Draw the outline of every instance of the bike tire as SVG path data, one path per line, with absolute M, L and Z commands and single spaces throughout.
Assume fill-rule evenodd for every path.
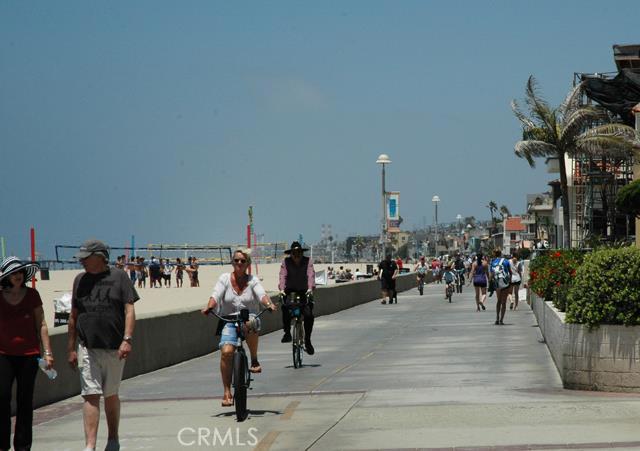
M 247 408 L 247 381 L 248 377 L 246 356 L 239 352 L 234 353 L 233 368 L 233 376 L 234 398 L 234 402 L 237 421 L 240 422 L 244 421 L 247 417 L 248 413 Z
M 299 336 L 298 319 L 294 317 L 292 328 L 292 356 L 294 368 L 299 368 L 298 353 L 297 351 L 299 346 Z

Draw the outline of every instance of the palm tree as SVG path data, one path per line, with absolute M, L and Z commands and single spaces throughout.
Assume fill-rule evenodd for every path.
M 490 210 L 492 229 L 491 233 L 493 233 L 493 229 L 495 229 L 496 225 L 495 217 L 494 216 L 498 209 L 497 203 L 494 201 L 492 199 L 486 207 Z
M 603 108 L 590 105 L 582 105 L 581 100 L 583 85 L 579 84 L 572 89 L 560 106 L 554 109 L 539 95 L 535 78 L 530 75 L 525 92 L 525 102 L 529 115 L 524 114 L 515 100 L 511 104 L 513 112 L 523 126 L 523 139 L 515 144 L 514 148 L 516 156 L 526 159 L 531 167 L 535 166 L 534 157 L 552 157 L 558 159 L 560 174 L 561 204 L 563 209 L 564 245 L 570 247 L 570 215 L 568 197 L 568 189 L 565 156 L 573 158 L 579 155 L 598 156 L 629 157 L 633 151 L 634 129 L 625 125 L 611 122 L 611 117 Z
M 501 216 L 503 221 L 508 217 L 512 215 L 511 214 L 507 206 L 503 205 L 502 205 L 499 210 Z

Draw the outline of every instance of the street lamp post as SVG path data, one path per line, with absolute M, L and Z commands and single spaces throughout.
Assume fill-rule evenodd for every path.
M 432 202 L 434 203 L 435 209 L 435 253 L 437 257 L 438 250 L 437 252 L 438 240 L 438 204 L 440 201 L 440 199 L 438 195 L 434 195 L 432 198 Z
M 377 159 L 375 163 L 382 165 L 382 224 L 381 235 L 380 239 L 382 250 L 382 257 L 383 259 L 386 253 L 387 235 L 387 226 L 386 203 L 386 198 L 385 175 L 385 165 L 392 163 L 387 154 L 380 154 Z

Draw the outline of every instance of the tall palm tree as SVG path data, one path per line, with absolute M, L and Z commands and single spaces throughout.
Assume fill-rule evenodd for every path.
M 503 221 L 508 217 L 512 215 L 511 214 L 507 206 L 503 205 L 502 205 L 499 210 L 501 216 Z
M 596 156 L 629 157 L 633 150 L 633 142 L 635 138 L 635 132 L 633 128 L 617 123 L 612 123 L 609 114 L 601 107 L 589 105 L 582 105 L 581 100 L 583 85 L 579 84 L 572 89 L 559 107 L 553 108 L 539 95 L 535 78 L 530 75 L 525 90 L 525 102 L 529 115 L 523 113 L 516 101 L 512 101 L 512 109 L 523 128 L 523 139 L 517 142 L 514 148 L 516 156 L 526 159 L 531 167 L 535 166 L 535 157 L 553 157 L 558 159 L 560 172 L 561 203 L 563 210 L 564 246 L 571 246 L 570 235 L 570 215 L 568 197 L 568 189 L 565 156 L 573 158 L 580 155 Z
M 497 228 L 496 227 L 495 214 L 498 210 L 498 207 L 496 202 L 492 200 L 491 200 L 487 206 L 486 206 L 490 211 L 492 228 L 491 233 L 493 233 L 493 229 Z

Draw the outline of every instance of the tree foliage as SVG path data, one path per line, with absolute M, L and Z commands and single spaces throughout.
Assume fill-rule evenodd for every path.
M 640 217 L 640 179 L 630 183 L 619 190 L 616 199 L 616 206 L 620 212 L 635 217 Z

